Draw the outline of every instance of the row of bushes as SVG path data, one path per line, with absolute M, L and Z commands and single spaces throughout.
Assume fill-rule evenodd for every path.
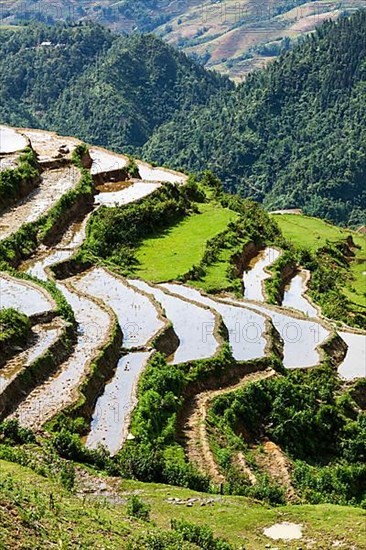
M 346 282 L 349 277 L 349 264 L 347 258 L 344 253 L 343 243 L 333 244 L 329 243 L 327 246 L 320 249 L 315 253 L 311 253 L 307 251 L 298 251 L 299 261 L 306 268 L 310 270 L 312 275 L 309 285 L 309 294 L 314 301 L 321 307 L 323 315 L 329 318 L 341 321 L 349 325 L 360 328 L 365 328 L 366 324 L 366 312 L 349 301 L 343 292 Z
M 282 303 L 284 287 L 287 282 L 284 278 L 284 274 L 288 271 L 290 276 L 295 272 L 297 263 L 293 249 L 291 248 L 282 251 L 282 253 L 276 261 L 268 268 L 271 273 L 271 277 L 265 280 L 265 290 L 268 302 L 274 304 Z
M 171 519 L 171 531 L 154 530 L 136 537 L 134 541 L 130 541 L 127 546 L 128 550 L 150 550 L 154 549 L 159 550 L 190 550 L 192 547 L 204 550 L 233 550 L 233 546 L 224 539 L 215 537 L 211 528 L 207 526 L 200 526 L 183 520 Z
M 187 397 L 201 391 L 206 387 L 217 386 L 228 376 L 239 377 L 238 372 L 234 369 L 238 366 L 233 359 L 227 343 L 216 357 L 177 365 L 168 365 L 164 357 L 158 353 L 151 359 L 140 380 L 138 391 L 138 403 L 132 415 L 131 430 L 136 439 L 127 442 L 117 457 L 124 475 L 146 481 L 154 481 L 189 487 L 192 489 L 205 491 L 214 489 L 210 485 L 210 479 L 198 471 L 195 466 L 187 462 L 184 449 L 177 441 L 178 420 Z M 268 366 L 276 361 L 268 360 Z
M 77 147 L 73 154 L 73 163 L 81 169 L 81 176 L 79 181 L 75 187 L 63 195 L 60 199 L 46 214 L 39 218 L 36 222 L 23 224 L 17 232 L 0 242 L 0 271 L 6 271 L 15 277 L 35 282 L 45 288 L 55 300 L 57 307 L 57 313 L 70 323 L 76 325 L 75 318 L 72 309 L 63 295 L 52 281 L 40 281 L 25 273 L 19 272 L 14 269 L 21 261 L 26 259 L 32 255 L 37 249 L 40 244 L 52 230 L 56 224 L 63 220 L 68 213 L 71 207 L 79 201 L 81 202 L 91 200 L 94 192 L 92 178 L 88 170 L 81 168 L 81 158 L 87 151 L 86 146 L 82 144 Z
M 182 281 L 202 279 L 205 275 L 208 267 L 218 261 L 223 250 L 230 249 L 231 262 L 236 256 L 240 255 L 246 243 L 250 241 L 257 243 L 272 242 L 280 237 L 280 233 L 276 224 L 267 213 L 257 204 L 252 201 L 225 193 L 221 181 L 209 171 L 205 171 L 200 180 L 195 176 L 190 176 L 187 184 L 195 185 L 201 194 L 195 199 L 199 201 L 211 200 L 218 201 L 222 206 L 239 214 L 239 219 L 234 222 L 230 222 L 226 230 L 207 241 L 204 253 L 199 265 L 195 265 L 181 277 Z M 237 271 L 231 263 L 227 267 L 227 278 L 232 281 L 232 290 L 238 289 Z
M 107 343 L 90 365 L 87 375 L 78 388 L 79 397 L 77 401 L 65 409 L 55 417 L 47 424 L 46 429 L 54 432 L 64 428 L 82 435 L 87 435 L 92 416 L 93 411 L 98 398 L 103 392 L 106 384 L 113 375 L 119 358 L 123 337 L 117 318 L 114 316 L 114 323 Z
M 281 303 L 283 297 L 284 283 L 283 275 L 287 271 L 292 272 L 296 271 L 296 266 L 300 266 L 310 271 L 311 275 L 308 292 L 313 301 L 320 306 L 324 316 L 336 321 L 340 321 L 357 328 L 365 328 L 366 322 L 366 312 L 350 302 L 343 292 L 345 284 L 350 275 L 349 270 L 349 251 L 345 242 L 330 243 L 314 252 L 309 250 L 295 247 L 292 243 L 277 237 L 276 242 L 282 249 L 282 254 L 270 268 L 272 276 L 265 281 L 266 294 L 269 302 L 275 304 Z
M 176 442 L 177 416 L 183 404 L 186 392 L 190 385 L 208 377 L 220 376 L 233 362 L 228 346 L 216 358 L 179 365 L 168 365 L 163 355 L 157 353 L 153 356 L 140 380 L 138 391 L 138 403 L 133 413 L 131 429 L 136 439 L 128 441 L 118 455 L 112 459 L 102 447 L 96 450 L 87 449 L 81 442 L 80 435 L 85 433 L 86 423 L 83 417 L 73 418 L 64 414 L 59 415 L 52 424 L 52 444 L 59 455 L 64 458 L 93 465 L 115 475 L 122 475 L 146 481 L 155 481 L 189 487 L 196 490 L 208 491 L 210 487 L 210 480 L 199 472 L 192 464 L 187 463 L 183 447 Z
M 60 199 L 46 214 L 39 218 L 36 222 L 23 224 L 19 230 L 6 239 L 0 242 L 0 262 L 5 262 L 11 265 L 15 266 L 35 252 L 40 243 L 47 237 L 57 222 L 63 219 L 68 213 L 71 207 L 78 201 L 82 202 L 82 199 L 90 200 L 93 194 L 93 185 L 92 178 L 88 170 L 82 168 L 80 180 L 76 186 L 63 195 Z

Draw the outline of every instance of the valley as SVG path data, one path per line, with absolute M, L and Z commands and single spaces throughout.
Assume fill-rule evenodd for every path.
M 58 0 L 49 5 L 42 0 L 30 1 L 5 0 L 2 4 L 2 24 L 7 28 L 18 28 L 29 21 L 53 24 L 59 21 L 100 23 L 118 32 L 154 32 L 170 44 L 199 60 L 208 68 L 228 75 L 239 82 L 250 72 L 264 66 L 289 49 L 298 39 L 311 32 L 325 20 L 334 19 L 347 15 L 364 6 L 363 0 L 331 1 L 297 1 L 273 0 L 256 3 L 245 0 L 239 2 L 228 0 L 216 2 L 178 1 L 161 0 L 154 2 L 147 0 L 115 2 L 108 0 L 75 2 L 66 0 Z
M 127 185 L 119 200 L 129 201 L 134 196 L 146 196 L 162 179 L 155 167 L 164 165 L 201 177 L 205 170 L 210 170 L 222 181 L 226 191 L 262 203 L 268 211 L 299 209 L 307 216 L 325 219 L 340 226 L 357 229 L 364 224 L 365 128 L 364 60 L 366 56 L 365 27 L 365 12 L 360 10 L 350 16 L 325 22 L 312 34 L 281 55 L 265 69 L 253 72 L 238 86 L 228 78 L 204 67 L 156 36 L 149 34 L 118 35 L 92 23 L 72 26 L 29 24 L 14 32 L 4 28 L 0 33 L 0 78 L 2 90 L 1 121 L 12 126 L 41 128 L 76 137 L 92 146 L 96 164 L 108 163 L 111 156 L 107 153 L 98 156 L 98 145 L 119 153 L 114 162 L 117 176 L 130 155 L 140 159 L 141 178 L 150 185 L 133 182 L 135 186 Z M 31 154 L 27 151 L 19 168 L 26 180 L 18 191 L 20 197 L 13 197 L 12 182 L 8 182 L 7 205 L 22 196 L 27 182 L 34 187 L 34 193 L 47 194 L 48 185 L 37 186 Z M 208 275 L 207 287 L 214 290 L 223 273 L 217 264 Z M 59 172 L 73 185 L 73 175 L 64 163 Z M 99 199 L 113 205 L 120 195 L 100 195 Z M 145 177 L 143 166 L 146 161 L 151 163 L 150 177 Z M 355 271 L 361 272 L 362 265 L 354 263 Z M 101 175 L 98 186 L 106 183 Z M 47 150 L 42 163 L 47 164 Z M 128 170 L 137 170 L 132 164 Z M 0 205 L 3 200 L 0 188 Z

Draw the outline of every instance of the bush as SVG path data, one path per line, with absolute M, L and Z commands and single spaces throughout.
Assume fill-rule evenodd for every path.
M 75 483 L 75 469 L 72 463 L 68 462 L 63 462 L 60 468 L 60 480 L 62 485 L 67 489 L 71 491 L 74 487 Z
M 127 542 L 127 550 L 191 550 L 191 545 L 183 540 L 179 532 L 172 532 L 157 530 L 139 536 L 133 541 Z
M 30 430 L 26 428 L 20 426 L 18 421 L 14 419 L 11 419 L 0 424 L 0 432 L 1 438 L 7 443 L 11 443 L 15 445 L 20 444 L 33 443 L 36 441 L 34 433 Z
M 7 308 L 0 311 L 0 352 L 4 353 L 8 347 L 23 346 L 26 342 L 31 327 L 30 322 L 27 316 L 16 310 L 11 308 Z
M 233 550 L 233 548 L 225 539 L 215 538 L 212 530 L 207 526 L 200 526 L 181 520 L 171 519 L 171 528 L 179 532 L 182 536 L 183 540 L 187 541 L 196 545 L 203 550 Z
M 127 509 L 127 515 L 134 518 L 142 520 L 147 522 L 150 521 L 150 506 L 146 504 L 136 495 L 132 495 L 128 500 Z
M 22 184 L 27 184 L 29 187 L 29 191 L 31 191 L 33 182 L 40 175 L 37 167 L 35 154 L 30 148 L 26 148 L 23 153 L 19 157 L 19 164 L 17 168 L 3 170 L 0 174 L 0 210 L 8 206 L 20 198 L 20 192 Z

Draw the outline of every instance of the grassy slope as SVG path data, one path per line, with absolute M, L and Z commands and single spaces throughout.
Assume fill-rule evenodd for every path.
M 206 241 L 226 229 L 229 222 L 238 218 L 237 214 L 216 204 L 199 204 L 199 213 L 191 215 L 176 225 L 151 238 L 145 240 L 137 251 L 136 257 L 140 265 L 136 271 L 136 275 L 147 280 L 158 282 L 172 280 L 185 273 L 195 264 L 199 263 L 204 253 Z
M 225 248 L 227 249 L 222 250 L 218 261 L 212 264 L 206 268 L 206 274 L 201 280 L 193 282 L 194 286 L 201 288 L 207 292 L 212 292 L 218 289 L 224 289 L 228 287 L 232 284 L 232 281 L 229 281 L 227 277 L 227 270 L 230 260 L 232 254 L 230 248 Z
M 57 484 L 35 474 L 30 470 L 9 462 L 0 461 L 0 548 L 24 549 L 41 548 L 107 548 L 125 548 L 124 542 L 128 531 L 128 521 L 124 518 L 121 510 L 116 507 L 112 512 L 107 508 L 89 504 L 84 504 L 80 499 L 69 494 Z
M 330 224 L 320 219 L 300 215 L 290 214 L 275 215 L 274 216 L 284 236 L 294 244 L 300 247 L 309 249 L 314 252 L 319 248 L 325 245 L 327 241 L 338 241 L 346 238 L 351 235 L 356 245 L 360 247 L 356 251 L 355 261 L 352 262 L 350 270 L 353 278 L 348 287 L 344 289 L 345 294 L 350 300 L 359 305 L 366 307 L 365 291 L 366 283 L 366 276 L 363 274 L 366 270 L 366 237 L 348 229 L 344 229 Z
M 58 485 L 16 464 L 0 461 L 0 548 L 13 548 L 69 548 L 122 549 L 126 547 L 129 536 L 151 529 L 152 526 L 126 518 L 125 505 L 83 500 L 71 495 Z M 194 523 L 210 525 L 217 535 L 223 536 L 238 546 L 244 544 L 252 550 L 263 549 L 268 540 L 262 533 L 262 529 L 278 521 L 291 521 L 304 524 L 304 537 L 314 539 L 316 548 L 330 549 L 334 540 L 344 540 L 344 547 L 362 547 L 365 513 L 360 509 L 327 505 L 315 506 L 291 506 L 271 508 L 252 502 L 242 497 L 225 497 L 209 506 L 194 505 L 191 509 L 184 505 L 171 505 L 166 498 L 213 497 L 184 489 L 154 484 L 147 484 L 125 480 L 121 482 L 122 497 L 135 492 L 152 506 L 151 518 L 159 528 L 168 529 L 171 517 L 182 518 Z M 298 548 L 300 541 L 289 543 L 273 542 L 273 546 L 288 550 Z

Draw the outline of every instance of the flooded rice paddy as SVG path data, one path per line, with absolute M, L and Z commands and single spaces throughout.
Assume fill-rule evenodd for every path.
M 250 261 L 249 269 L 243 273 L 244 293 L 244 299 L 265 302 L 264 285 L 264 281 L 270 277 L 270 274 L 265 270 L 277 260 L 281 253 L 276 248 L 268 247 L 262 251 L 254 258 Z
M 234 358 L 239 361 L 255 359 L 265 355 L 266 342 L 265 333 L 265 317 L 247 308 L 225 303 L 212 299 L 207 296 L 201 294 L 198 290 L 182 285 L 168 283 L 160 285 L 164 288 L 183 297 L 205 305 L 217 311 L 221 315 L 229 335 L 229 342 L 231 346 Z
M 172 362 L 176 364 L 186 362 L 191 360 L 207 358 L 213 356 L 217 351 L 219 344 L 214 335 L 216 319 L 214 315 L 209 309 L 201 307 L 163 291 L 162 289 L 152 286 L 141 280 L 129 280 L 131 285 L 152 295 L 161 305 L 165 312 L 167 318 L 172 322 L 175 332 L 179 339 L 179 346 L 174 355 Z
M 317 309 L 312 305 L 305 295 L 307 288 L 307 280 L 309 276 L 308 272 L 303 270 L 294 276 L 285 288 L 282 304 L 283 307 L 291 308 L 299 311 L 310 317 L 317 317 L 318 315 Z

